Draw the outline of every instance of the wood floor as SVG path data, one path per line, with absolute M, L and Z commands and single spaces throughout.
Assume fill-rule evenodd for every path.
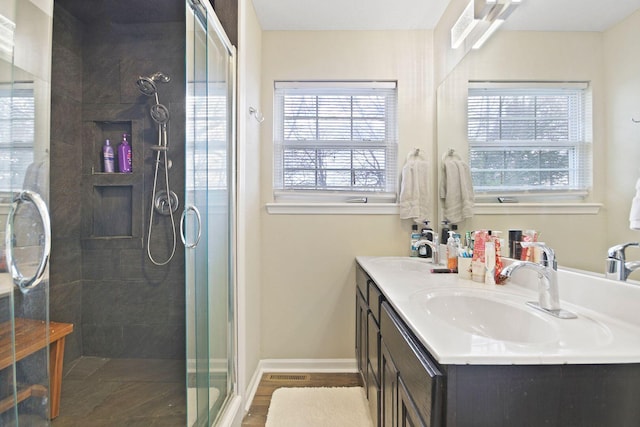
M 362 386 L 361 376 L 357 373 L 265 373 L 262 377 L 255 395 L 252 402 L 249 410 L 242 423 L 242 427 L 264 427 L 266 422 L 268 410 L 272 395 L 275 390 L 282 387 L 345 387 Z

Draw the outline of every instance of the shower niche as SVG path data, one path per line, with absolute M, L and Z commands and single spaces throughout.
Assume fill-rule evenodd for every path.
M 86 210 L 82 216 L 83 237 L 82 242 L 84 248 L 91 249 L 120 248 L 141 248 L 143 244 L 142 226 L 143 180 L 141 156 L 143 136 L 141 120 L 108 120 L 92 119 L 83 122 L 83 132 L 86 142 L 83 146 L 83 180 L 84 184 L 82 209 Z M 117 147 L 126 133 L 132 152 L 132 173 L 118 173 Z M 106 139 L 110 140 L 115 156 L 115 172 L 104 172 L 104 168 L 102 152 Z

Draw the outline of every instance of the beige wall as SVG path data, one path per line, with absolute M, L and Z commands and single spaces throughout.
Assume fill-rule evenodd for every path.
M 601 272 L 606 247 L 621 241 L 638 240 L 637 232 L 628 231 L 628 212 L 636 178 L 640 175 L 640 135 L 640 125 L 631 124 L 631 116 L 640 119 L 640 59 L 633 44 L 640 34 L 640 13 L 605 33 L 530 33 L 498 32 L 480 51 L 469 54 L 457 68 L 452 66 L 460 59 L 451 54 L 444 63 L 434 63 L 434 49 L 444 56 L 446 34 L 421 31 L 365 32 L 267 32 L 252 35 L 254 43 L 261 39 L 261 52 L 252 54 L 261 57 L 260 103 L 266 118 L 260 129 L 260 146 L 247 144 L 248 168 L 256 168 L 253 175 L 247 170 L 245 176 L 253 192 L 260 185 L 259 205 L 251 205 L 247 213 L 247 244 L 253 244 L 253 248 L 246 248 L 247 262 L 247 292 L 251 313 L 246 314 L 250 325 L 249 339 L 260 343 L 259 354 L 247 356 L 252 367 L 258 359 L 281 358 L 352 358 L 354 329 L 354 256 L 359 255 L 407 255 L 409 223 L 393 215 L 275 215 L 266 213 L 265 204 L 272 201 L 272 122 L 273 84 L 274 80 L 397 79 L 399 83 L 400 137 L 399 163 L 411 148 L 419 147 L 437 159 L 440 153 L 434 143 L 435 119 L 434 80 L 452 72 L 438 92 L 438 114 L 456 112 L 445 120 L 451 128 L 437 128 L 445 148 L 464 141 L 464 105 L 460 108 L 460 96 L 466 96 L 466 87 L 452 82 L 456 79 L 586 80 L 591 82 L 594 102 L 594 188 L 588 200 L 606 205 L 597 215 L 496 215 L 478 216 L 460 228 L 534 228 L 541 231 L 543 239 L 556 249 L 561 264 Z M 254 349 L 259 345 L 254 342 L 247 348 Z
M 472 80 L 576 81 L 589 81 L 593 97 L 593 137 L 594 185 L 587 201 L 605 203 L 606 175 L 605 100 L 602 33 L 506 32 L 496 33 L 480 50 L 469 53 L 438 89 L 438 145 L 440 155 L 450 148 L 455 148 L 457 152 L 466 158 L 468 150 L 466 143 L 466 111 L 467 81 Z M 606 223 L 607 209 L 603 209 L 596 215 L 479 215 L 459 225 L 462 230 L 472 230 L 482 228 L 506 231 L 510 228 L 535 229 L 539 231 L 541 239 L 555 249 L 558 261 L 562 265 L 602 272 L 606 250 Z M 583 249 L 584 245 L 590 246 L 588 252 Z
M 397 215 L 272 215 L 263 210 L 260 220 L 262 265 L 261 290 L 262 345 L 261 358 L 354 358 L 354 293 L 354 258 L 358 255 L 408 255 L 410 223 L 400 221 Z M 429 153 L 433 152 L 434 87 L 433 80 L 432 33 L 427 31 L 343 32 L 263 32 L 262 63 L 262 102 L 266 119 L 262 126 L 260 167 L 262 204 L 272 201 L 272 123 L 273 82 L 277 80 L 360 80 L 381 79 L 398 81 L 399 115 L 399 158 L 401 163 L 410 149 L 418 147 Z
M 257 172 L 260 168 L 260 126 L 248 113 L 249 105 L 260 109 L 260 79 L 262 32 L 251 0 L 241 0 L 239 6 L 239 45 L 243 47 L 238 53 L 238 240 L 238 289 L 239 369 L 238 381 L 240 390 L 246 390 L 260 360 L 261 325 L 260 312 L 261 279 L 260 234 L 256 229 L 261 210 L 260 201 L 260 178 Z
M 633 123 L 631 119 L 640 120 L 640 55 L 638 51 L 638 41 L 640 37 L 640 10 L 604 34 L 604 57 L 607 100 L 605 113 L 607 124 L 607 157 L 606 201 L 608 214 L 607 220 L 606 246 L 629 241 L 640 241 L 640 233 L 629 229 L 629 213 L 632 199 L 635 194 L 635 184 L 640 175 L 640 124 Z M 640 260 L 640 250 L 631 248 L 626 252 L 629 260 Z M 640 278 L 640 271 L 630 275 L 635 279 Z

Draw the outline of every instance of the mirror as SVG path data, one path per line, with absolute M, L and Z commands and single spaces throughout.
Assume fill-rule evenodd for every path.
M 474 217 L 457 224 L 461 231 L 483 228 L 502 231 L 506 239 L 508 229 L 535 229 L 541 234 L 539 239 L 554 248 L 561 266 L 603 273 L 608 247 L 625 241 L 640 241 L 640 234 L 629 229 L 629 213 L 637 179 L 640 175 L 640 124 L 632 120 L 640 120 L 640 57 L 634 44 L 640 35 L 640 8 L 624 19 L 602 31 L 593 32 L 577 31 L 520 31 L 500 30 L 479 50 L 470 52 L 457 64 L 440 85 L 437 92 L 437 158 L 439 176 L 443 156 L 452 148 L 468 163 L 466 100 L 469 81 L 588 81 L 593 114 L 592 138 L 593 184 L 587 197 L 579 200 L 559 200 L 550 204 L 530 203 L 501 204 L 496 200 L 489 203 L 476 203 Z M 629 260 L 640 260 L 640 250 L 626 252 Z M 442 218 L 442 199 L 437 210 Z

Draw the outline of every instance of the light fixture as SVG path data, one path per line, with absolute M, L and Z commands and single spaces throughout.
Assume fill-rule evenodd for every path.
M 451 45 L 453 49 L 457 49 L 464 44 L 471 45 L 473 49 L 477 49 L 483 45 L 490 37 L 504 22 L 521 2 L 521 0 L 471 0 L 467 5 L 458 19 L 451 29 Z

